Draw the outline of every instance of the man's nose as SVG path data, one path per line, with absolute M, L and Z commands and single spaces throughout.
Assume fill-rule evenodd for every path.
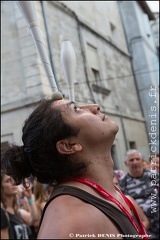
M 93 113 L 94 114 L 96 114 L 100 112 L 100 106 L 97 104 L 88 104 L 90 105 L 86 105 L 82 108 L 87 109 Z
M 140 159 L 134 158 L 133 161 L 135 163 L 137 163 L 139 160 Z

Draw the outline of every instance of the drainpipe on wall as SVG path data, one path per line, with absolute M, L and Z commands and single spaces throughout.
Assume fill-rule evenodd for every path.
M 134 80 L 136 89 L 139 102 L 142 114 L 143 118 L 144 116 L 144 112 L 143 110 L 141 101 L 138 89 L 136 78 L 134 71 L 132 59 L 131 58 L 131 67 Z M 123 16 L 122 12 L 121 5 L 120 1 L 118 1 L 117 0 L 119 9 L 121 20 L 122 20 L 122 24 L 123 28 L 126 41 L 128 50 L 130 53 L 129 45 L 126 32 L 125 28 L 124 19 L 123 21 Z M 132 54 L 131 57 L 132 58 Z
M 142 104 L 139 93 L 138 84 L 137 86 L 136 76 L 134 72 L 134 69 L 132 59 L 132 54 L 131 57 L 131 67 L 134 81 L 135 85 L 138 98 L 140 106 L 140 107 L 142 114 L 143 118 L 145 119 L 145 118 L 143 109 Z M 124 23 L 122 11 L 121 6 L 121 1 L 117 1 L 120 15 L 122 22 L 122 24 L 123 28 L 125 37 L 127 45 L 128 51 L 130 51 L 129 46 L 128 40 L 127 38 L 127 34 L 125 29 L 125 25 Z M 146 132 L 147 134 L 147 125 L 146 120 L 145 120 L 145 124 Z M 148 144 L 150 140 L 149 139 L 148 133 L 147 135 L 148 140 Z
M 44 22 L 46 33 L 48 46 L 49 52 L 49 56 L 52 69 L 55 79 L 55 81 L 59 90 L 60 91 L 58 83 L 58 79 L 57 79 L 55 67 L 53 57 L 53 52 L 52 50 L 50 38 L 48 29 L 48 25 L 46 15 L 43 1 L 40 1 L 41 5 L 42 11 Z M 51 85 L 52 87 L 52 82 Z

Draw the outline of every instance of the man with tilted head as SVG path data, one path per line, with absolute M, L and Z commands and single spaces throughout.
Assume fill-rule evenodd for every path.
M 44 184 L 54 184 L 54 189 L 44 208 L 41 219 L 38 234 L 38 239 L 71 239 L 75 238 L 88 239 L 99 239 L 103 238 L 120 239 L 135 239 L 148 239 L 143 225 L 130 204 L 120 190 L 113 185 L 113 169 L 114 165 L 111 155 L 111 148 L 118 130 L 118 125 L 107 116 L 101 112 L 99 104 L 77 105 L 76 103 L 65 100 L 56 100 L 51 99 L 42 101 L 25 122 L 22 136 L 23 146 L 12 145 L 3 155 L 3 166 L 8 174 L 12 176 L 18 184 L 24 181 L 25 177 L 33 176 L 40 182 Z

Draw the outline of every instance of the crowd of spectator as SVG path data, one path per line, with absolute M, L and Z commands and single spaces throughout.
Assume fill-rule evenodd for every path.
M 35 180 L 30 179 L 26 179 L 26 189 L 22 184 L 16 185 L 14 181 L 10 176 L 6 175 L 2 169 L 1 172 L 1 239 L 37 239 L 37 232 L 39 223 L 43 209 L 49 196 L 49 194 L 53 187 L 40 183 Z

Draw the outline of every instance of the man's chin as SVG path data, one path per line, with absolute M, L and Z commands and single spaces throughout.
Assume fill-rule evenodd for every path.
M 118 134 L 116 133 L 119 131 L 119 127 L 115 122 L 116 128 L 115 126 L 114 134 Z
M 138 169 L 133 169 L 132 172 L 132 176 L 136 177 L 140 177 L 142 175 L 142 171 Z

